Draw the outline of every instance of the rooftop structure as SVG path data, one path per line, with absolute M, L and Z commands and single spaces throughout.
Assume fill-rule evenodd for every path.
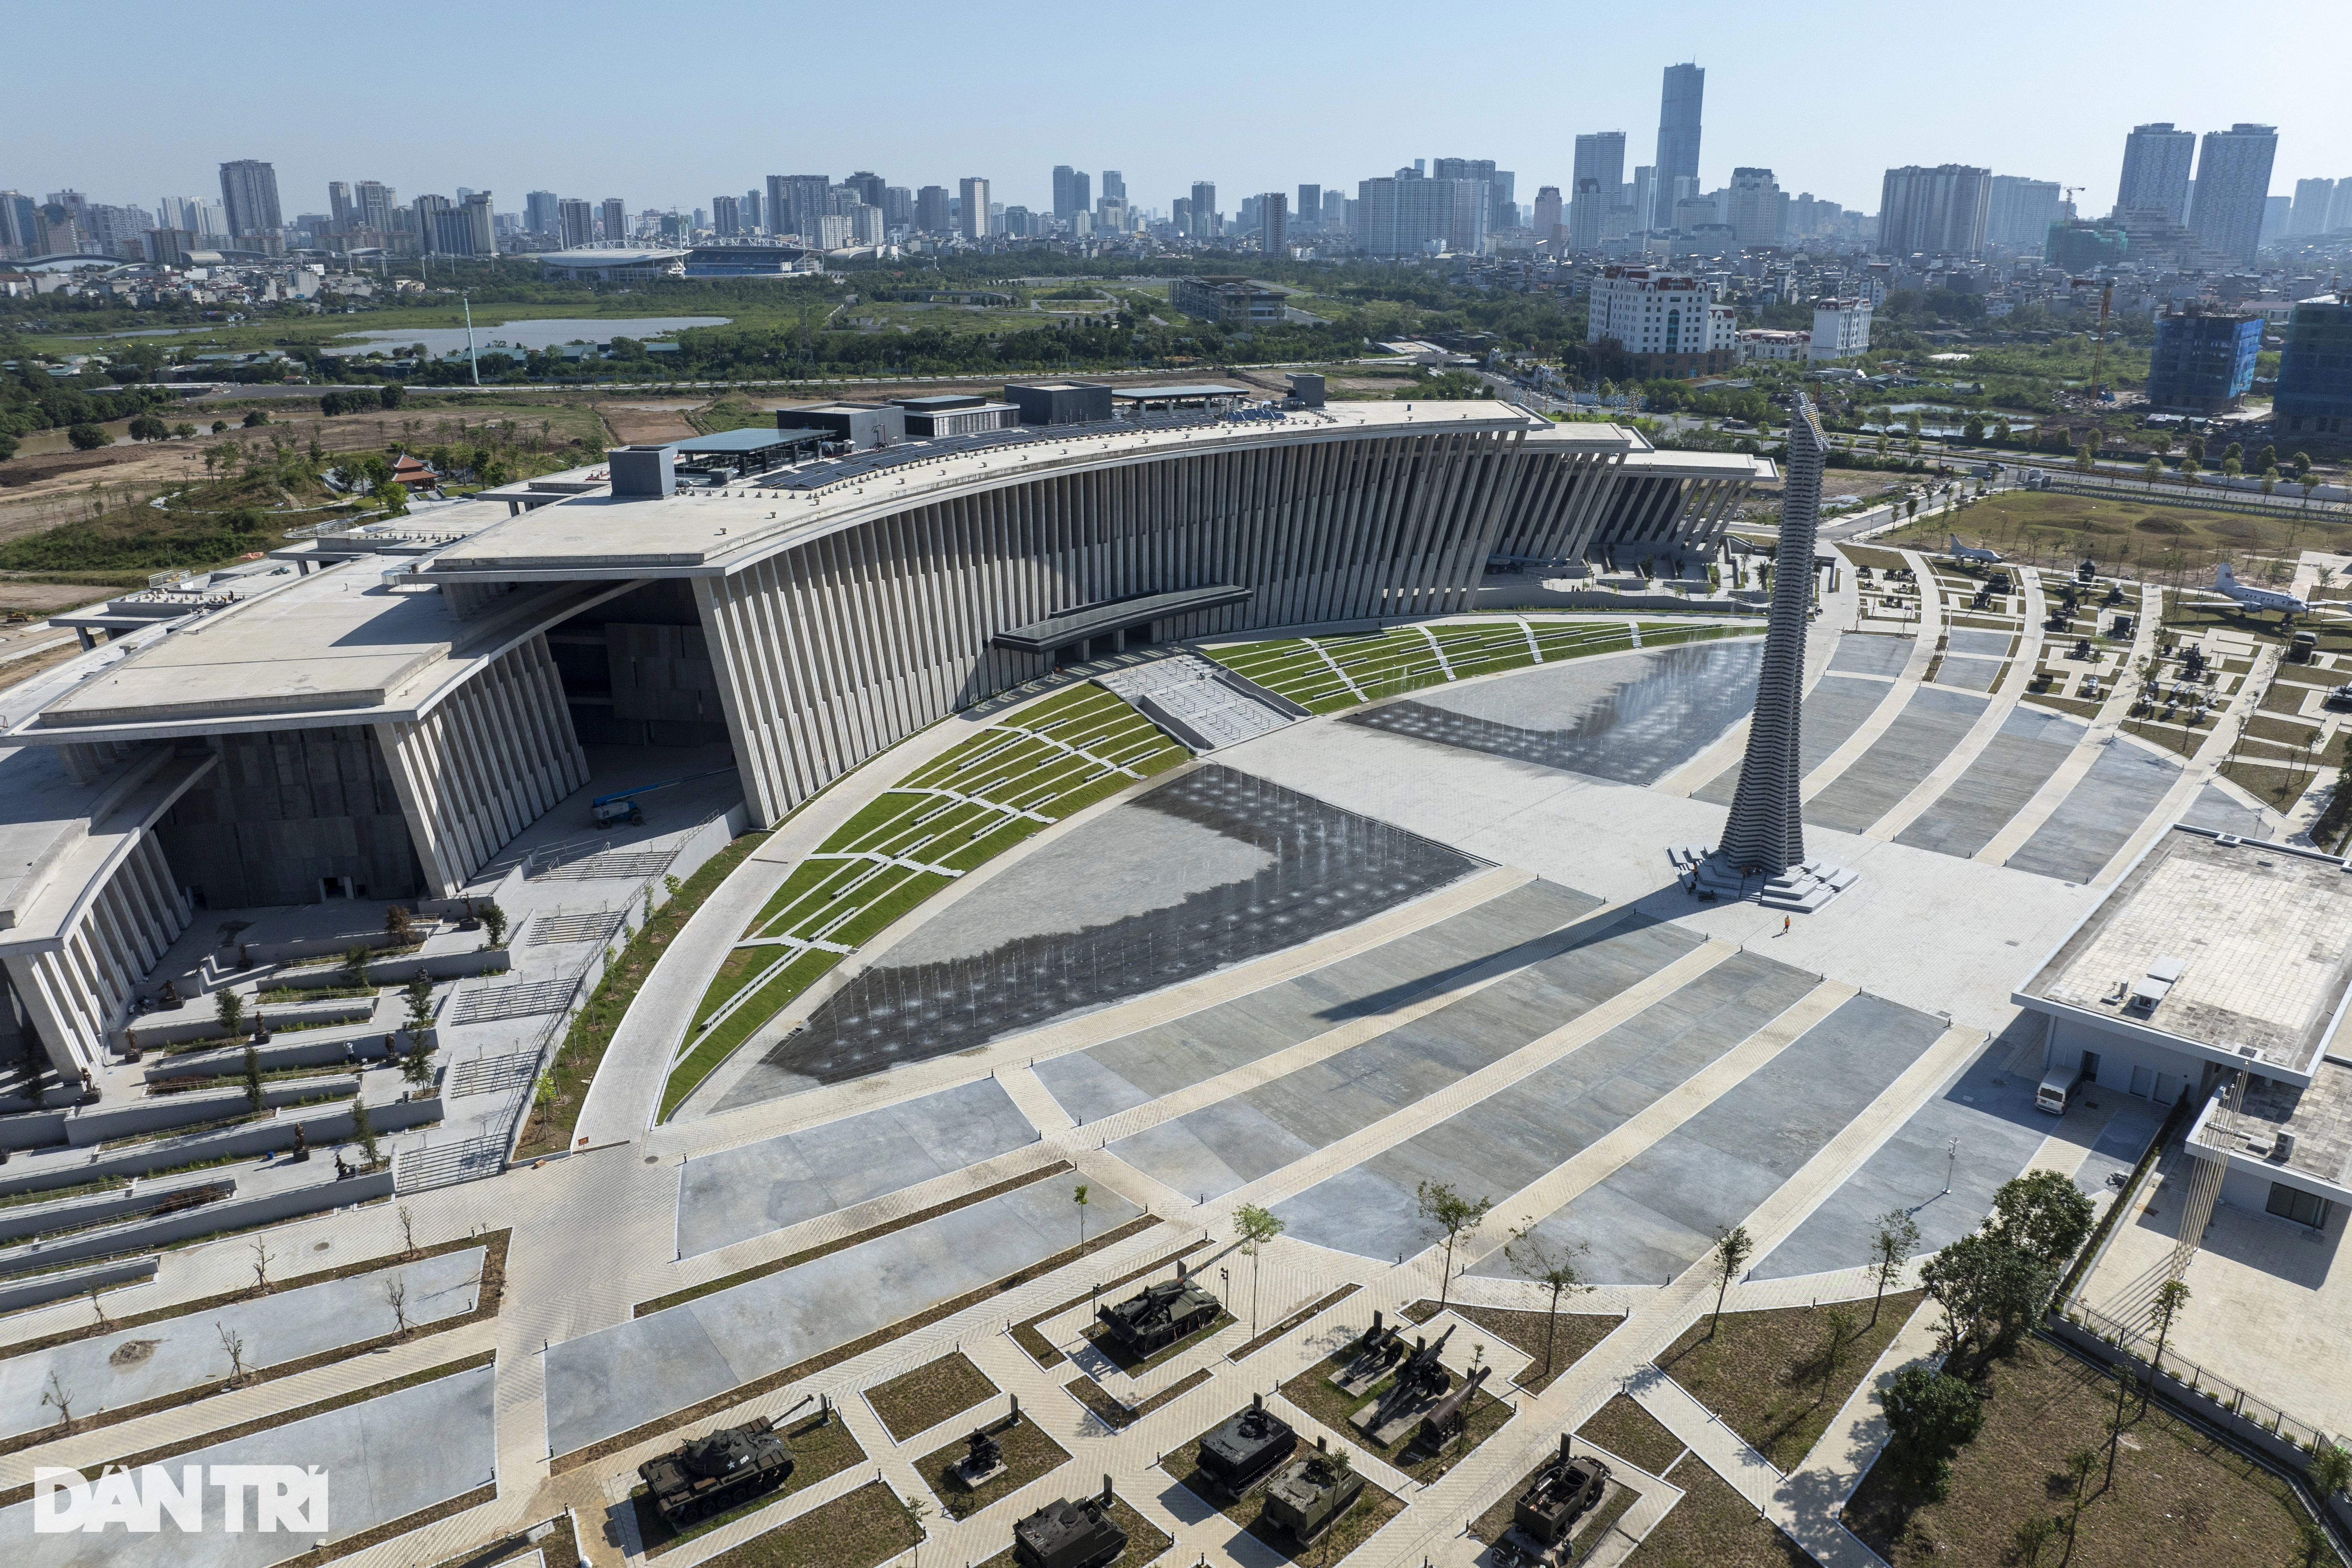
M 2178 829 L 2163 837 L 2012 997 L 2057 1021 L 2053 1034 L 2071 1041 L 2086 1027 L 2124 1044 L 2172 1053 L 2172 1065 L 2186 1076 L 2189 1063 L 2241 1066 L 2298 1086 L 2310 1082 L 2352 991 L 2352 878 L 2336 858 L 2273 844 L 2240 841 L 2191 829 Z

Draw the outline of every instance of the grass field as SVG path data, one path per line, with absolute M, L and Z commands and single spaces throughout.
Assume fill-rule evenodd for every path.
M 1784 1473 L 1797 1468 L 1843 1404 L 1922 1300 L 1919 1291 L 1887 1296 L 1873 1327 L 1869 1302 L 1723 1314 L 1718 1327 L 1705 1317 L 1686 1331 L 1657 1364 Z M 1852 1314 L 1851 1338 L 1843 1342 L 1840 1357 L 1830 1358 L 1830 1313 L 1840 1310 Z
M 988 726 L 939 759 L 899 780 L 804 858 L 746 929 L 697 1008 L 687 1051 L 673 1069 L 662 1101 L 664 1117 L 750 1036 L 846 955 L 955 879 L 1055 822 L 1180 762 L 1186 753 L 1132 709 L 1089 683 L 1031 708 L 1014 721 Z
M 2078 1525 L 2070 1542 L 2063 1531 L 2040 1555 L 2045 1564 L 2065 1560 L 2071 1568 L 2149 1568 L 2156 1564 L 2191 1563 L 2254 1567 L 2331 1560 L 2304 1554 L 2299 1524 L 2305 1518 L 2284 1482 L 2153 1405 L 2143 1416 L 2131 1402 L 2111 1484 L 2107 1479 L 2105 1421 L 2116 1404 L 2111 1384 L 2049 1342 L 2029 1339 L 1990 1372 L 1982 1430 L 1953 1462 L 1950 1493 L 1944 1502 L 1915 1508 L 1903 1507 L 1879 1468 L 1866 1475 L 1845 1509 L 1845 1523 L 1891 1563 L 2018 1562 L 2013 1532 L 2036 1514 L 2065 1524 L 2074 1504 L 2065 1458 L 2077 1447 L 2096 1452 Z
M 1879 538 L 1882 543 L 1939 552 L 1951 532 L 1969 544 L 1985 545 L 2045 566 L 2066 567 L 2088 555 L 2104 569 L 2127 576 L 2164 576 L 2193 573 L 2210 582 L 2210 561 L 2221 554 L 2243 563 L 2249 557 L 2284 554 L 2302 549 L 2352 549 L 2352 521 L 2282 509 L 2276 517 L 2165 504 L 2162 487 L 2152 492 L 2095 496 L 2039 491 L 2009 491 L 1979 500 L 1953 516 L 1927 519 Z
M 1209 648 L 1209 655 L 1250 679 L 1320 714 L 1416 689 L 1512 668 L 1547 662 L 1629 649 L 1636 646 L 1626 622 L 1530 618 L 1524 626 L 1518 620 L 1475 620 L 1393 628 L 1382 632 L 1283 639 Z M 1754 628 L 1722 625 L 1643 622 L 1639 645 L 1644 647 L 1754 633 Z

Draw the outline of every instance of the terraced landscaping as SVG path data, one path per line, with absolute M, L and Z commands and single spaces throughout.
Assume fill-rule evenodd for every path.
M 1088 683 L 1024 710 L 1015 719 L 985 727 L 950 752 L 897 782 L 803 860 L 746 929 L 697 1008 L 685 1053 L 672 1069 L 661 1109 L 665 1118 L 738 1047 L 845 956 L 951 882 L 1052 824 L 1182 761 L 1187 753 L 1124 701 Z
M 1229 668 L 1320 714 L 1432 686 L 1560 659 L 1754 633 L 1751 626 L 1640 622 L 1638 646 L 1627 621 L 1530 617 L 1415 625 L 1379 632 L 1284 639 L 1225 646 L 1203 650 Z

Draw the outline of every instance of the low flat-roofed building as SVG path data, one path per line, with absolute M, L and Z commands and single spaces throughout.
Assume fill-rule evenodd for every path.
M 907 439 L 907 410 L 898 404 L 863 404 L 844 402 L 788 407 L 776 410 L 778 427 L 794 426 L 822 428 L 835 439 L 851 443 L 856 450 L 870 450 Z
M 2202 1102 L 2188 1141 L 2191 1155 L 2223 1166 L 2218 1201 L 2325 1229 L 2332 1204 L 2352 1202 L 2352 1070 L 2329 1054 L 2352 994 L 2352 876 L 2342 860 L 2309 850 L 2177 826 L 2158 839 L 2011 999 L 2048 1018 L 2044 1073 L 2082 1074 L 2102 1089 L 2149 1099 L 2167 1110 L 2187 1097 Z
M 670 444 L 679 472 L 759 474 L 819 453 L 824 444 L 838 438 L 830 430 L 811 425 L 785 427 L 780 417 L 778 428 L 745 427 L 695 437 Z
M 1276 323 L 1286 319 L 1286 291 L 1258 284 L 1244 277 L 1179 277 L 1171 285 L 1171 302 L 1177 310 L 1198 319 L 1234 327 Z
M 1218 384 L 1157 385 L 1114 389 L 1113 401 L 1136 411 L 1153 408 L 1211 407 L 1237 401 L 1255 400 L 1265 395 L 1246 387 Z
M 909 439 L 929 439 L 1018 427 L 1022 422 L 1021 409 L 1012 403 L 992 403 L 982 397 L 961 394 L 895 400 L 905 410 L 906 434 Z
M 2178 827 L 2160 837 L 2011 999 L 2051 1018 L 2044 1066 L 2073 1066 L 2087 1050 L 2097 1058 L 2092 1076 L 2100 1086 L 2173 1104 L 2184 1089 L 2203 1095 L 2225 1069 L 2243 1065 L 2266 1077 L 2308 1084 L 2352 986 L 2352 878 L 2333 857 Z
M 1019 407 L 1023 424 L 1050 426 L 1104 421 L 1113 417 L 1112 389 L 1108 384 L 1055 383 L 1005 384 L 1003 400 Z

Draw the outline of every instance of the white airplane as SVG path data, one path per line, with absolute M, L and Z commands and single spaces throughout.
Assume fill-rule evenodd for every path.
M 2287 615 L 2308 614 L 2312 607 L 2307 602 L 2292 595 L 2245 585 L 2238 582 L 2229 563 L 2223 562 L 2217 564 L 2217 576 L 2213 590 L 2255 611 L 2276 611 Z
M 1990 564 L 2001 563 L 2003 557 L 1993 550 L 1962 545 L 1954 535 L 1948 535 L 1948 553 L 1955 560 L 1978 562 Z

